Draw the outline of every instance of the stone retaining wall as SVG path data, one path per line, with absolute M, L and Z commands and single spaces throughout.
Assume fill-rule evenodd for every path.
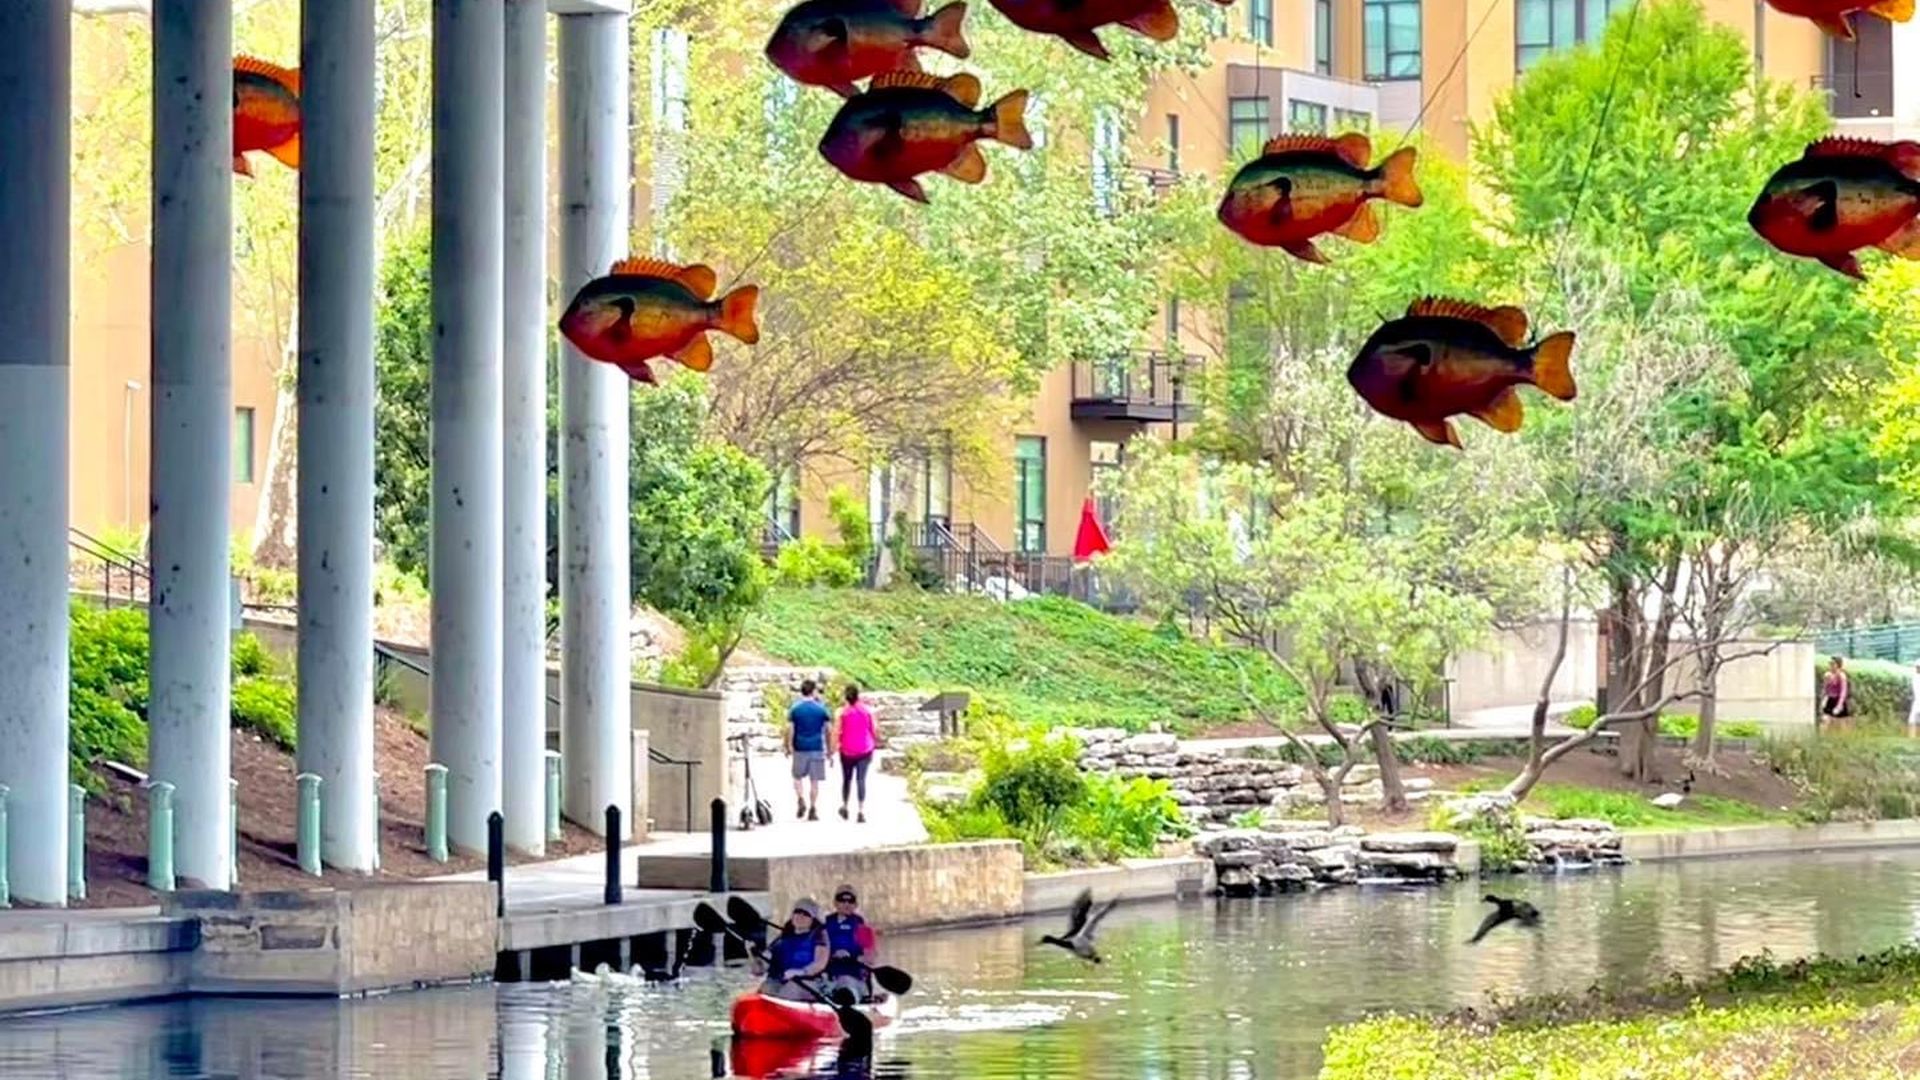
M 1315 809 L 1325 804 L 1325 794 L 1305 767 L 1269 757 L 1236 756 L 1202 748 L 1185 748 L 1174 735 L 1157 733 L 1133 734 L 1114 728 L 1073 730 L 1081 745 L 1080 766 L 1084 772 L 1165 780 L 1186 816 L 1195 823 L 1224 822 L 1246 813 L 1274 808 L 1286 812 Z M 1379 804 L 1383 799 L 1377 766 L 1362 764 L 1349 771 L 1343 787 L 1343 802 L 1349 805 Z M 1404 782 L 1409 802 L 1418 803 L 1431 797 L 1431 780 L 1411 776 Z
M 784 666 L 729 667 L 718 684 L 724 700 L 727 736 L 747 735 L 756 753 L 775 754 L 782 750 L 784 716 L 768 716 L 767 704 L 768 688 L 777 688 L 794 697 L 802 680 L 811 679 L 825 687 L 837 677 L 831 669 Z M 890 749 L 901 750 L 913 744 L 938 740 L 938 717 L 919 709 L 934 694 L 917 691 L 898 692 L 863 689 L 862 701 L 874 715 L 882 739 Z M 830 702 L 836 710 L 840 702 Z
M 1372 881 L 1387 883 L 1437 882 L 1462 876 L 1454 858 L 1460 841 L 1451 833 L 1385 833 L 1369 835 L 1354 825 L 1334 828 L 1323 822 L 1287 821 L 1265 829 L 1245 829 L 1207 832 L 1194 841 L 1196 853 L 1213 860 L 1219 893 L 1230 896 L 1246 896 Z

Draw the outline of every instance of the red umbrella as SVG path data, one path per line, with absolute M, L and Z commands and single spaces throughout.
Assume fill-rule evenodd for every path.
M 1094 499 L 1090 496 L 1084 501 L 1073 550 L 1073 558 L 1076 563 L 1086 563 L 1096 555 L 1107 553 L 1111 549 L 1108 536 L 1097 515 Z

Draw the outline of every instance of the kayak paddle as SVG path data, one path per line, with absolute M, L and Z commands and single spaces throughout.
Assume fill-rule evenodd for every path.
M 695 924 L 701 930 L 708 933 L 718 933 L 730 937 L 744 945 L 751 952 L 759 954 L 764 952 L 764 946 L 751 940 L 736 929 L 728 920 L 709 904 L 703 901 L 697 904 L 692 913 Z
M 873 1033 L 872 1021 L 855 1007 L 835 1000 L 810 982 L 803 980 L 790 980 L 801 986 L 822 1003 L 833 1009 L 843 1031 L 850 1040 L 856 1043 L 871 1040 Z
M 756 931 L 766 928 L 780 929 L 779 925 L 771 922 L 741 896 L 730 896 L 727 902 L 728 914 L 735 924 L 746 926 Z M 899 968 L 885 965 L 866 965 L 873 976 L 875 982 L 890 993 L 902 995 L 910 991 L 915 982 L 912 975 Z M 735 935 L 742 936 L 736 928 Z

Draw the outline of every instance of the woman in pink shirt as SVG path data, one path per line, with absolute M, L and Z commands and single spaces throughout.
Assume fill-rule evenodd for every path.
M 849 794 L 857 779 L 858 807 L 857 821 L 865 822 L 864 805 L 866 797 L 867 772 L 879 742 L 875 722 L 869 710 L 859 702 L 859 690 L 850 684 L 845 691 L 845 705 L 839 713 L 836 728 L 838 751 L 842 768 L 842 805 L 839 812 L 841 819 L 848 818 Z

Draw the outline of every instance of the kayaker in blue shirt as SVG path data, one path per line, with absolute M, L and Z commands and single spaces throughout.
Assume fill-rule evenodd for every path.
M 834 894 L 835 911 L 826 917 L 824 924 L 830 947 L 830 957 L 826 973 L 832 987 L 844 986 L 855 994 L 858 1001 L 873 999 L 870 971 L 876 944 L 872 929 L 858 912 L 858 897 L 851 885 L 841 885 Z
M 829 939 L 819 921 L 819 906 L 810 898 L 803 898 L 794 905 L 790 918 L 780 934 L 768 947 L 765 960 L 756 957 L 752 967 L 753 973 L 766 975 L 760 991 L 764 995 L 791 1000 L 811 1001 L 818 1000 L 803 987 L 793 984 L 794 979 L 817 979 L 826 971 L 830 960 Z

